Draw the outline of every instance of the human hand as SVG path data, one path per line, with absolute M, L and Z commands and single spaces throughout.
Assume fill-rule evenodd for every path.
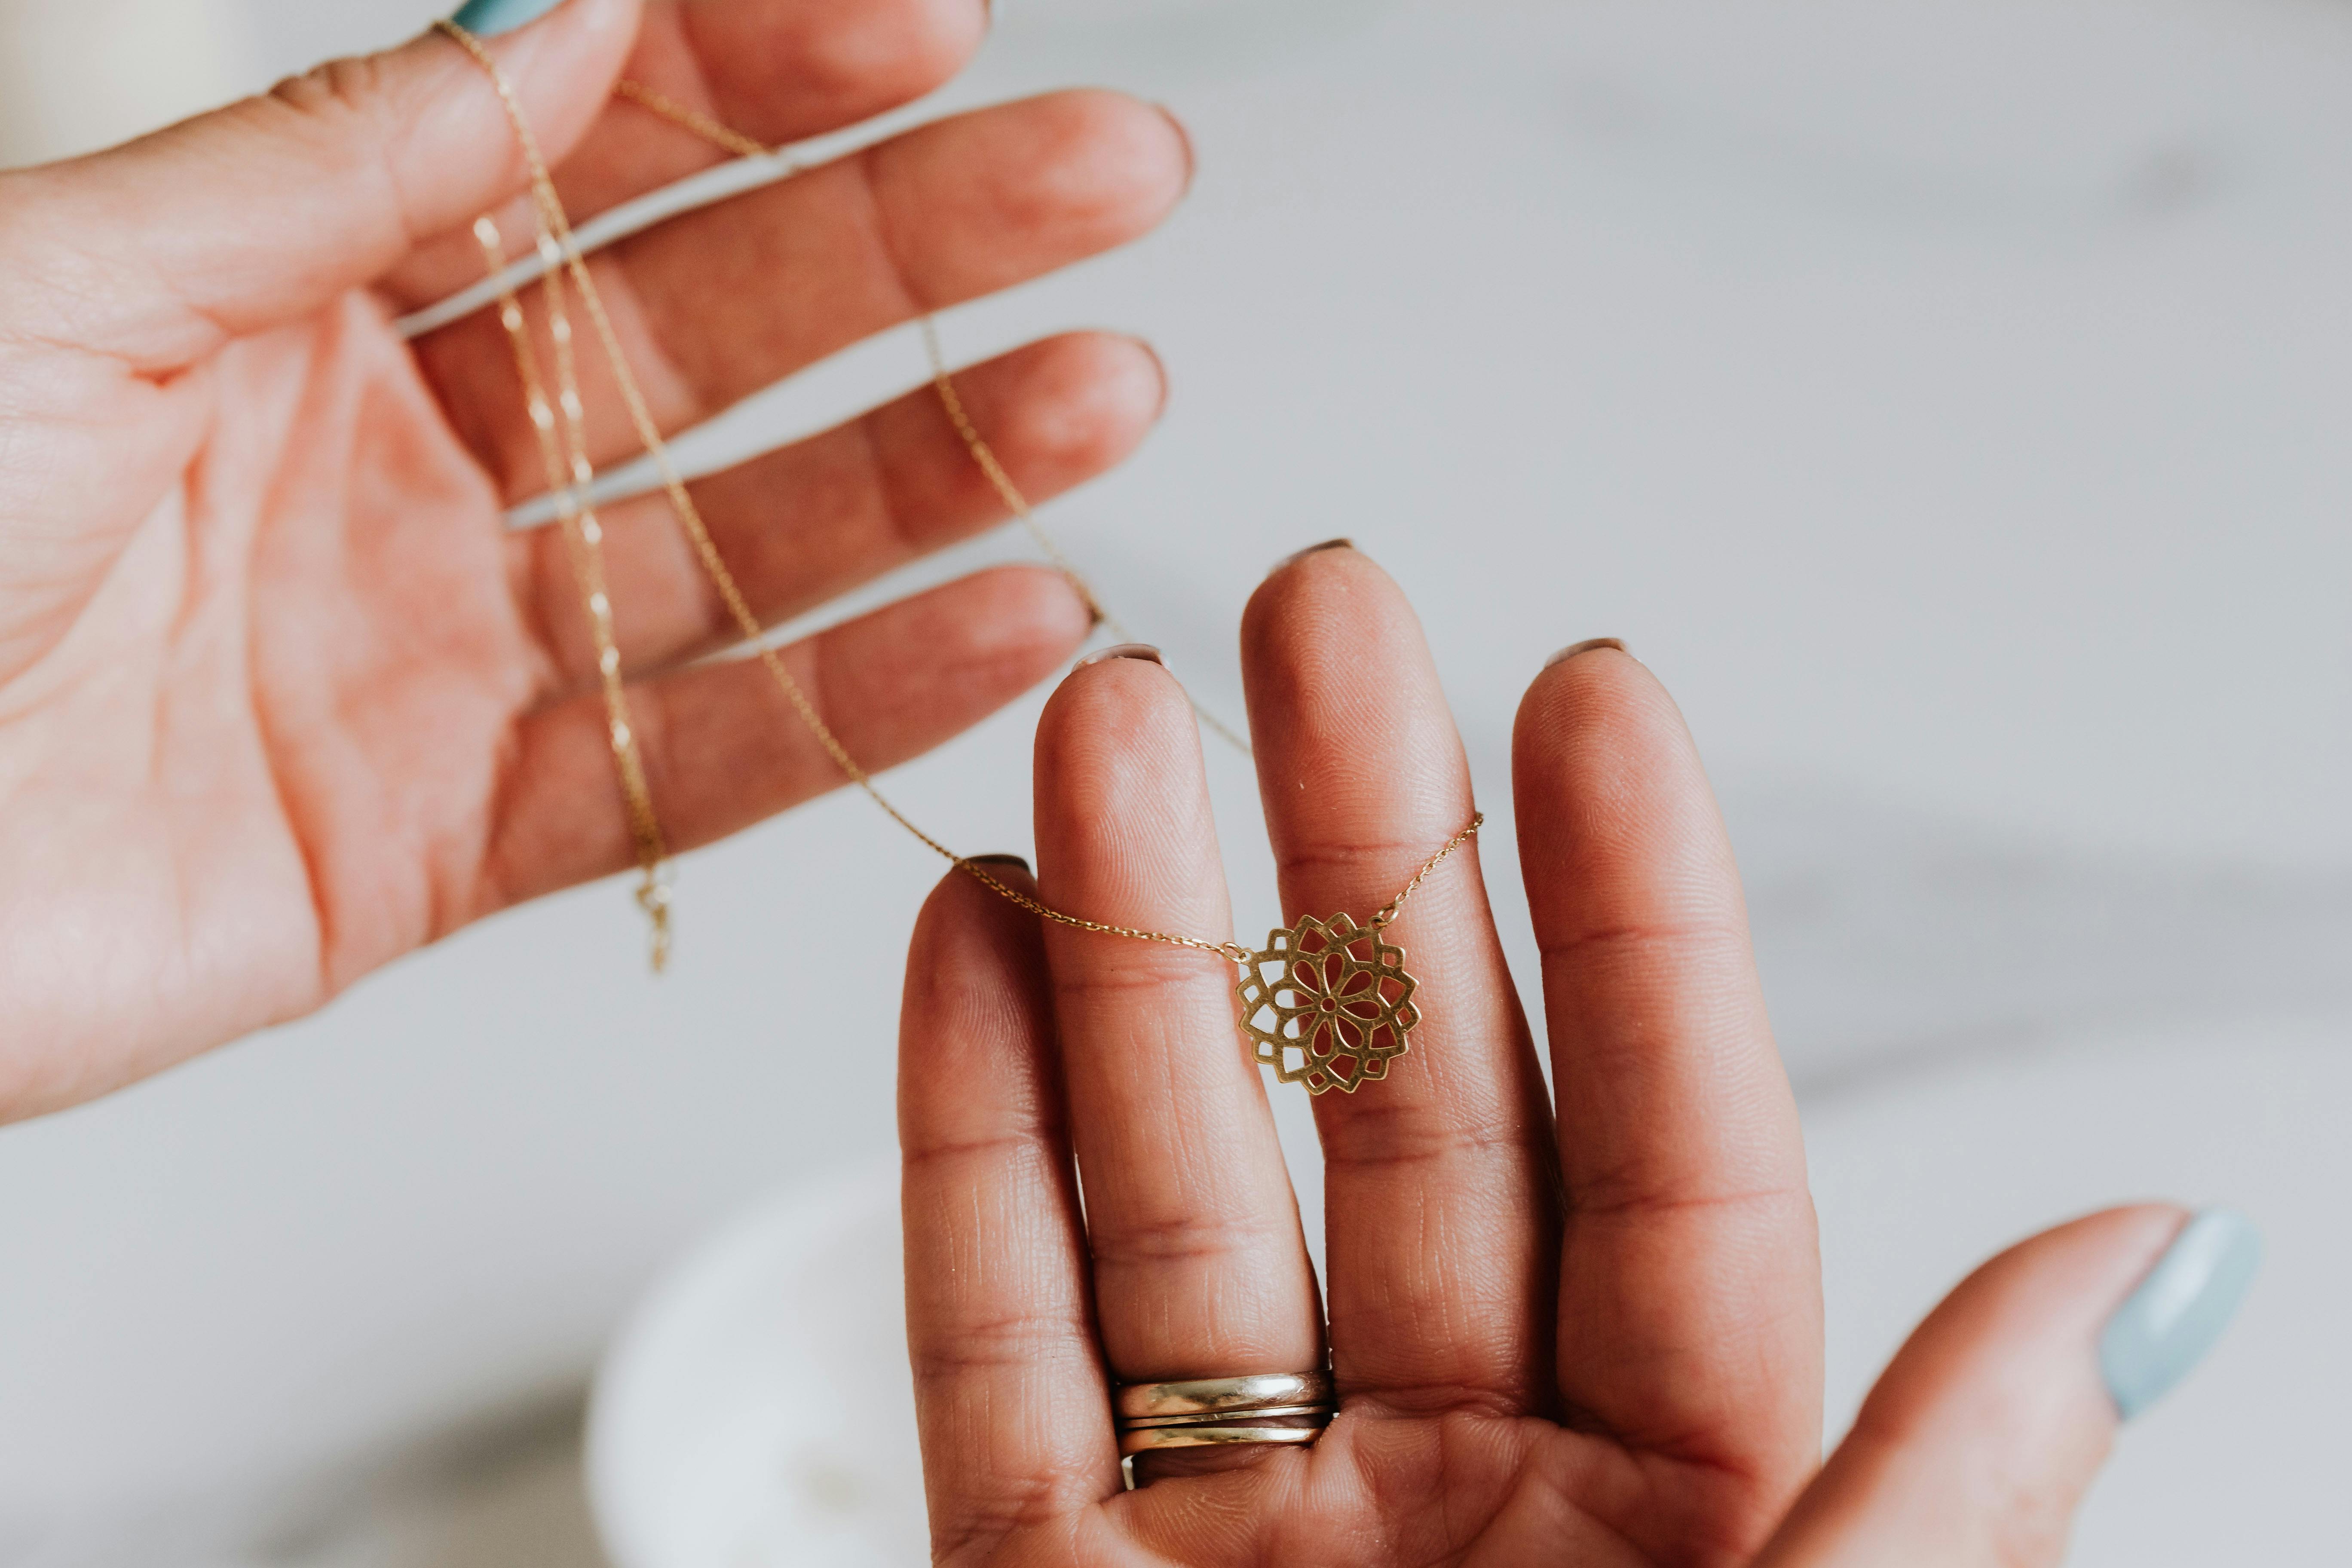
M 1318 1296 L 1258 1073 L 1236 1040 L 1231 970 L 1199 954 L 1040 924 L 963 875 L 950 875 L 924 910 L 909 961 L 900 1082 L 909 1331 L 936 1560 L 957 1564 L 1850 1564 L 2009 1568 L 2054 1563 L 2118 1417 L 2167 1387 L 2217 1335 L 2252 1262 L 2242 1224 L 2149 1205 L 2100 1214 L 2021 1243 L 1964 1282 L 1913 1336 L 1827 1468 L 1820 1468 L 1822 1323 L 1815 1230 L 1796 1114 L 1764 1015 L 1733 859 L 1693 744 L 1664 689 L 1625 653 L 1601 647 L 1546 668 L 1521 706 L 1514 752 L 1520 852 L 1539 950 L 1556 1101 L 1547 1089 L 1486 902 L 1473 843 L 1432 876 L 1389 933 L 1408 951 L 1423 1021 L 1385 1080 L 1314 1102 L 1327 1170 L 1328 1289 Z M 1472 815 L 1466 763 L 1414 617 L 1392 582 L 1352 549 L 1326 549 L 1286 563 L 1255 596 L 1243 632 L 1252 731 L 1286 914 L 1370 913 Z M 1047 706 L 1037 742 L 1037 894 L 1057 909 L 1143 928 L 1220 937 L 1231 925 L 1193 725 L 1179 684 L 1153 663 L 1115 658 L 1076 670 Z M 1140 1490 L 1121 1492 L 1110 1385 L 1320 1368 L 1326 1312 L 1340 1413 L 1314 1446 L 1142 1455 Z
M 390 959 L 513 903 L 628 867 L 634 850 L 596 699 L 593 646 L 556 531 L 505 533 L 502 509 L 539 489 L 544 473 L 494 310 L 405 346 L 388 321 L 479 279 L 483 258 L 467 226 L 485 209 L 527 237 L 526 170 L 488 79 L 448 38 L 430 36 L 105 153 L 0 178 L 0 1121 L 81 1100 L 252 1029 L 304 1014 Z M 1140 235 L 1177 202 L 1190 173 L 1184 136 L 1163 112 L 1107 93 L 1067 92 L 950 119 L 624 243 L 592 262 L 662 426 L 674 431 L 832 352 L 926 310 L 1002 289 Z M 721 155 L 608 89 L 625 74 L 775 143 L 837 129 L 912 99 L 952 75 L 983 34 L 986 0 L 574 1 L 494 44 L 580 217 L 682 176 Z M 754 663 L 688 666 L 733 634 L 658 497 L 604 511 L 616 622 L 656 807 L 673 848 L 709 842 L 842 782 Z M 759 615 L 777 622 L 1003 517 L 1000 502 L 926 391 L 692 488 Z M 858 758 L 886 767 L 952 736 L 1060 665 L 1088 631 L 1088 609 L 1055 573 L 990 571 L 861 617 L 791 648 L 787 659 Z M 1118 461 L 1155 419 L 1163 391 L 1153 355 L 1128 338 L 1078 333 L 1033 344 L 970 373 L 965 396 L 1022 488 L 1050 496 Z M 582 360 L 598 462 L 638 450 L 601 364 Z

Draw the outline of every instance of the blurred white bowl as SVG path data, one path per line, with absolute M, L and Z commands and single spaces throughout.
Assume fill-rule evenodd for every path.
M 904 1337 L 897 1162 L 890 1157 L 791 1190 L 719 1233 L 659 1282 L 615 1341 L 598 1376 L 588 1434 L 588 1488 L 607 1550 L 623 1568 L 763 1568 L 918 1564 L 929 1560 L 924 1506 Z
M 2352 1347 L 2339 1327 L 2352 1277 L 2343 1206 L 2352 1185 L 2352 1144 L 2340 1131 L 2352 1095 L 2352 1029 L 2276 1024 L 2242 1027 L 2228 1040 L 2114 1036 L 2042 1055 L 1953 1060 L 1860 1084 L 1807 1111 L 1811 1176 L 1822 1219 L 1829 1315 L 1830 1419 L 1838 1431 L 1905 1332 L 1972 1265 L 2016 1237 L 2088 1208 L 2149 1195 L 2237 1203 L 2264 1226 L 2270 1258 L 2242 1321 L 2209 1363 L 2128 1435 L 2085 1514 L 2073 1561 L 2081 1568 L 2202 1568 L 2218 1562 L 2339 1562 L 2343 1545 L 2336 1489 L 2352 1451 L 2339 1412 L 2352 1405 Z M 591 1422 L 590 1485 L 610 1551 L 623 1568 L 845 1568 L 925 1562 L 922 1497 L 904 1350 L 895 1163 L 882 1161 L 781 1198 L 719 1236 L 660 1284 L 614 1346 L 600 1380 Z

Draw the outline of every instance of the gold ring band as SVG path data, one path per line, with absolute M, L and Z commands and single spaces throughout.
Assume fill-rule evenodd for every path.
M 1113 1413 L 1123 1421 L 1180 1416 L 1209 1416 L 1254 1413 L 1278 1406 L 1328 1405 L 1334 1402 L 1332 1381 L 1328 1372 L 1248 1374 L 1244 1376 L 1126 1384 L 1117 1389 Z
M 1131 1428 L 1121 1432 L 1120 1452 L 1129 1458 L 1151 1451 L 1192 1447 L 1261 1445 L 1310 1445 L 1322 1435 L 1323 1426 L 1272 1426 L 1207 1425 Z
M 1253 1421 L 1271 1418 L 1313 1415 L 1329 1418 L 1336 1411 L 1329 1404 L 1307 1404 L 1261 1407 L 1216 1415 L 1196 1415 L 1121 1419 L 1118 1425 L 1123 1430 L 1213 1425 L 1230 1422 L 1244 1416 Z

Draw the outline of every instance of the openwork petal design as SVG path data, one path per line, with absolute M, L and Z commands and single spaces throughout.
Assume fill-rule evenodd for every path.
M 1325 921 L 1305 916 L 1291 928 L 1271 931 L 1266 948 L 1254 954 L 1236 988 L 1243 1006 L 1243 1028 L 1259 1062 L 1274 1068 L 1282 1082 L 1302 1082 L 1317 1096 L 1334 1089 L 1352 1093 L 1362 1083 L 1385 1078 L 1390 1061 L 1407 1053 L 1409 1032 L 1420 1020 L 1411 1000 L 1418 984 L 1404 969 L 1405 952 L 1342 913 Z

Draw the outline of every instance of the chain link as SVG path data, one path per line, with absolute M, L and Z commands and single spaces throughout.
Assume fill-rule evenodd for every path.
M 1486 820 L 1484 812 L 1476 812 L 1469 824 L 1426 862 L 1396 897 L 1374 914 L 1370 922 L 1370 929 L 1376 932 L 1385 929 L 1398 918 L 1402 905 L 1449 856 L 1480 831 Z
M 782 156 L 777 152 L 720 122 L 632 79 L 624 79 L 615 83 L 614 93 L 740 157 L 773 158 Z

